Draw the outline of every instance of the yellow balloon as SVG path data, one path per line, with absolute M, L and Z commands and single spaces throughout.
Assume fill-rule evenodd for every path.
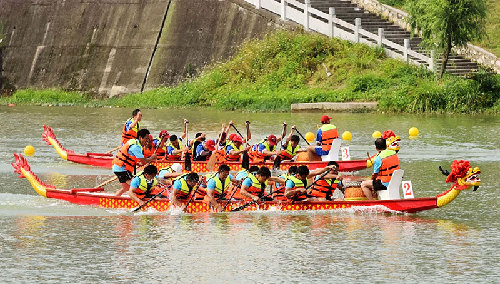
M 310 143 L 314 141 L 315 139 L 315 135 L 311 132 L 307 132 L 305 135 L 306 140 Z
M 374 131 L 372 135 L 373 138 L 376 139 L 381 137 L 382 135 L 380 131 Z
M 24 149 L 24 154 L 27 156 L 33 156 L 35 153 L 35 148 L 31 145 L 27 145 Z
M 352 133 L 349 131 L 344 131 L 342 135 L 342 139 L 347 141 L 351 141 L 352 139 Z
M 409 130 L 409 136 L 418 136 L 419 132 L 419 130 L 415 127 L 411 127 Z

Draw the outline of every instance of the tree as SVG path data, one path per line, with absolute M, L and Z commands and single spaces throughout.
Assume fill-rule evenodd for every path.
M 452 47 L 463 47 L 469 42 L 473 40 L 480 40 L 486 33 L 485 29 L 486 7 L 486 0 L 414 0 L 408 2 L 406 7 L 409 15 L 407 20 L 413 30 L 417 30 L 422 38 L 422 45 L 427 48 L 435 50 L 440 54 L 442 53 L 442 62 L 438 77 L 440 79 L 446 70 L 446 66 Z

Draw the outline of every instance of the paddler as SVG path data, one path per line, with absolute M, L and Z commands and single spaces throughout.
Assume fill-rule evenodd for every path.
M 342 176 L 338 172 L 338 163 L 334 161 L 330 161 L 327 166 L 332 166 L 330 173 L 326 174 L 320 181 L 318 176 L 316 177 L 316 181 L 314 185 L 312 185 L 309 193 L 310 199 L 308 200 L 321 201 L 330 201 L 336 190 L 342 190 L 343 185 L 342 184 Z
M 129 118 L 125 123 L 123 127 L 121 141 L 123 146 L 128 140 L 137 138 L 137 134 L 140 128 L 140 122 L 142 119 L 142 113 L 139 109 L 135 109 L 132 113 L 132 118 Z
M 112 163 L 113 164 L 112 169 L 122 186 L 122 189 L 118 190 L 115 195 L 120 196 L 130 188 L 130 183 L 136 168 L 137 163 L 146 164 L 156 159 L 156 153 L 152 154 L 149 158 L 145 158 L 144 153 L 143 145 L 148 145 L 150 132 L 146 129 L 141 129 L 137 134 L 137 139 L 130 139 L 121 147 Z
M 249 155 L 252 160 L 251 161 L 256 163 L 260 163 L 270 159 L 272 160 L 272 157 L 278 154 L 278 151 L 276 151 L 276 146 L 280 139 L 277 139 L 276 136 L 271 134 L 266 138 L 262 140 L 258 143 L 252 146 L 251 151 L 249 151 Z
M 207 176 L 207 182 L 204 197 L 203 196 L 204 201 L 210 205 L 218 212 L 222 211 L 222 208 L 218 202 L 218 200 L 224 199 L 227 192 L 231 185 L 234 178 L 230 173 L 230 167 L 224 164 L 219 166 L 217 173 L 212 174 Z M 199 190 L 202 192 L 204 190 Z
M 128 191 L 129 196 L 134 200 L 139 203 L 140 206 L 143 206 L 144 204 L 143 198 L 150 198 L 158 193 L 157 184 L 158 186 L 158 180 L 156 176 L 157 174 L 157 167 L 153 165 L 149 165 L 144 168 L 143 172 L 135 177 L 131 180 L 130 187 Z
M 182 156 L 182 154 L 189 150 L 187 146 L 186 148 L 183 144 L 183 140 L 186 138 L 187 134 L 187 124 L 190 122 L 186 119 L 184 119 L 184 131 L 181 137 L 177 137 L 177 135 L 172 135 L 169 137 L 169 141 L 167 144 L 166 153 L 167 151 L 166 160 L 181 160 Z
M 332 145 L 334 139 L 338 139 L 338 134 L 337 129 L 335 125 L 331 124 L 332 117 L 325 115 L 321 116 L 321 122 L 322 126 L 318 130 L 316 136 L 316 145 L 312 145 L 308 146 L 307 150 L 310 162 L 311 161 L 317 160 L 318 155 L 320 157 L 324 155 L 328 155 Z
M 162 130 L 161 130 L 158 137 L 154 139 L 154 144 L 157 150 L 156 151 L 159 160 L 160 159 L 164 159 L 166 156 L 167 151 L 166 150 L 170 135 L 166 129 Z
M 243 138 L 240 136 L 236 134 L 230 134 L 228 138 L 228 142 L 225 148 L 225 161 L 239 161 L 241 157 L 242 153 L 243 153 L 249 149 L 249 147 L 245 148 L 243 146 Z
M 167 185 L 171 185 L 172 184 L 172 180 L 182 175 L 183 175 L 183 169 L 182 165 L 178 163 L 175 163 L 170 166 L 169 166 L 162 168 L 158 171 L 158 176 L 159 178 L 162 182 L 163 183 Z
M 387 187 L 391 179 L 392 174 L 395 170 L 399 169 L 399 159 L 396 151 L 387 149 L 387 145 L 386 140 L 382 138 L 375 139 L 375 146 L 378 153 L 377 154 L 374 160 L 373 168 L 373 172 L 372 176 L 370 180 L 366 180 L 361 183 L 361 187 L 365 196 L 370 200 L 373 200 L 375 195 L 376 191 L 383 190 L 387 190 Z
M 323 173 L 332 169 L 332 166 L 329 166 L 311 171 L 310 171 L 306 165 L 302 165 L 297 168 L 297 173 L 292 176 L 287 176 L 285 179 L 285 189 L 284 194 L 289 200 L 294 201 L 308 201 L 308 193 L 306 189 L 308 184 L 308 179 Z
M 207 161 L 212 153 L 212 151 L 215 151 L 216 149 L 214 140 L 208 140 L 201 143 L 197 146 L 196 153 L 193 160 L 198 161 Z
M 247 178 L 245 178 L 240 189 L 238 198 L 250 201 L 252 200 L 258 202 L 264 195 L 265 189 L 267 185 L 268 180 L 271 178 L 271 174 L 270 170 L 266 167 L 261 167 L 256 173 L 255 175 L 251 173 L 247 173 Z
M 306 151 L 306 149 L 300 149 L 299 143 L 300 139 L 298 135 L 293 134 L 296 129 L 296 125 L 293 125 L 290 133 L 282 147 L 280 154 L 281 160 L 291 160 L 295 157 L 297 153 Z
M 181 201 L 185 201 L 189 199 L 192 191 L 195 190 L 199 180 L 199 175 L 196 173 L 187 173 L 176 178 L 172 186 L 172 190 L 170 194 L 170 201 L 173 206 L 177 207 L 181 207 L 182 205 Z

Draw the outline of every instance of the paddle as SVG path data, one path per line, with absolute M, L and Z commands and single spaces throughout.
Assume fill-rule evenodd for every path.
M 305 137 L 301 134 L 297 128 L 295 128 L 295 130 L 299 136 L 308 144 L 306 145 L 310 145 L 310 144 Z
M 198 190 L 198 189 L 202 182 L 202 181 L 201 177 L 200 180 L 196 186 L 196 187 L 193 192 L 190 198 L 186 204 L 186 205 L 183 211 L 186 212 L 189 205 L 193 199 Z
M 158 193 L 150 198 L 150 199 L 143 204 L 136 208 L 132 211 L 130 212 L 136 212 L 142 209 L 143 208 L 152 201 L 158 197 L 161 196 L 162 193 L 166 191 L 168 187 L 166 186 L 163 190 Z
M 242 168 L 249 170 L 249 156 L 247 151 L 244 151 L 242 155 Z M 246 137 L 246 144 L 248 147 L 248 140 L 249 140 L 251 135 L 250 132 L 249 128 L 250 122 L 248 121 L 246 121 L 247 136 Z M 239 130 L 233 125 L 235 124 L 231 124 L 231 125 L 234 129 L 240 136 L 241 137 L 243 137 Z
M 278 153 L 274 161 L 273 166 L 273 170 L 278 170 L 280 166 L 281 162 L 281 155 L 279 154 Z M 286 122 L 283 122 L 283 130 L 281 134 L 280 145 L 280 150 L 279 148 L 280 152 L 283 147 L 283 139 L 286 134 L 286 130 L 287 126 Z
M 105 154 L 107 155 L 112 153 L 113 152 L 117 150 L 121 147 L 123 146 L 121 145 L 118 146 L 104 153 Z
M 230 201 L 233 197 L 236 192 L 237 192 L 238 188 L 238 186 L 240 186 L 242 181 L 239 181 L 237 186 L 236 184 L 234 187 L 234 189 L 231 195 L 227 201 L 226 202 L 222 210 L 222 212 L 224 212 Z

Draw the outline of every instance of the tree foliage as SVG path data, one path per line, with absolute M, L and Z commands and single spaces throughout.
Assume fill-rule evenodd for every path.
M 452 47 L 463 47 L 469 42 L 475 40 L 480 40 L 485 34 L 486 4 L 486 0 L 414 0 L 407 3 L 407 10 L 409 14 L 408 21 L 413 30 L 417 30 L 423 39 L 422 43 L 424 47 L 435 50 L 443 55 L 439 76 L 440 79 L 446 69 L 446 64 Z

